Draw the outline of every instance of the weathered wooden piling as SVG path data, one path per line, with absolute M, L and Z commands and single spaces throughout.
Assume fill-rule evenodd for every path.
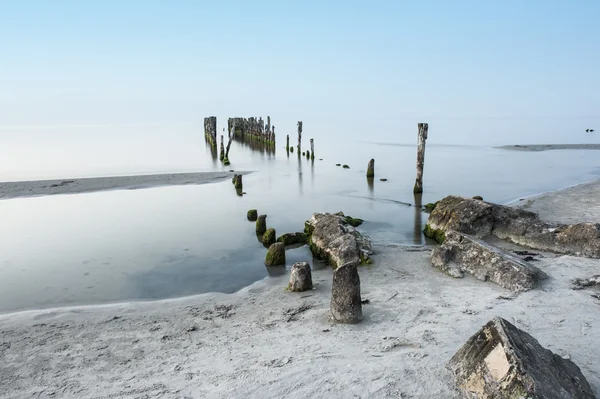
M 423 193 L 423 173 L 425 153 L 425 146 L 427 137 L 428 129 L 428 123 L 418 123 L 418 141 L 417 164 L 417 169 L 416 180 L 413 192 L 416 193 Z
M 220 154 L 220 161 L 224 161 L 225 156 L 224 141 L 224 137 L 225 136 L 221 135 L 221 139 Z
M 216 116 L 204 117 L 204 124 L 205 136 L 212 146 L 217 147 L 217 120 Z
M 242 175 L 240 174 L 235 174 L 232 180 L 233 183 L 236 190 L 242 190 L 243 188 L 243 184 Z
M 289 142 L 289 133 L 286 138 L 286 151 L 288 152 L 290 151 Z
M 268 116 L 266 124 L 261 117 L 259 118 L 254 117 L 246 118 L 229 118 L 228 123 L 228 127 L 233 137 L 240 140 L 246 138 L 261 143 L 271 145 L 275 145 L 275 139 L 274 128 L 271 124 L 270 116 Z
M 301 144 L 302 126 L 302 121 L 298 121 L 297 125 L 298 127 L 298 147 L 297 145 L 298 154 L 302 153 L 301 152 Z
M 310 145 L 311 149 L 310 151 L 311 155 L 311 159 L 315 160 L 314 159 L 314 141 L 312 137 L 310 140 Z
M 367 170 L 366 174 L 367 178 L 374 178 L 374 159 L 371 159 L 368 164 Z

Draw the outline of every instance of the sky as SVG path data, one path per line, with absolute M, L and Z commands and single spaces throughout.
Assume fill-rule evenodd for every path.
M 37 169 L 50 160 L 34 160 L 47 147 L 64 157 L 73 152 L 85 153 L 92 148 L 102 148 L 105 155 L 122 159 L 136 149 L 136 141 L 145 140 L 146 154 L 157 154 L 169 140 L 184 140 L 202 132 L 202 118 L 215 114 L 222 126 L 228 116 L 271 116 L 279 131 L 293 133 L 298 119 L 317 137 L 322 136 L 404 143 L 415 141 L 417 121 L 430 123 L 430 141 L 449 144 L 508 144 L 528 142 L 600 142 L 599 137 L 581 134 L 587 128 L 600 128 L 600 1 L 489 0 L 485 1 L 311 1 L 221 1 L 92 0 L 88 1 L 0 0 L 0 160 L 0 168 Z M 121 142 L 129 143 L 122 156 L 111 152 Z

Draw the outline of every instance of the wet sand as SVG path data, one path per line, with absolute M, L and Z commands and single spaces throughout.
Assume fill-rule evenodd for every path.
M 0 182 L 0 199 L 4 199 L 63 194 L 69 194 L 86 193 L 111 190 L 132 190 L 163 186 L 184 185 L 195 185 L 216 182 L 232 177 L 234 173 L 230 172 L 204 172 L 200 173 L 185 173 L 105 177 L 70 179 L 16 182 Z M 239 174 L 246 174 L 249 172 L 235 172 Z
M 495 147 L 501 149 L 523 151 L 536 151 L 559 150 L 571 150 L 575 149 L 590 150 L 600 150 L 600 144 L 538 144 L 534 145 L 510 145 Z
M 379 398 L 460 398 L 445 364 L 464 342 L 492 317 L 500 316 L 533 335 L 544 346 L 562 356 L 570 358 L 580 367 L 596 394 L 600 396 L 600 347 L 600 301 L 592 296 L 594 290 L 572 291 L 570 279 L 598 274 L 600 260 L 542 253 L 540 261 L 534 264 L 551 276 L 539 288 L 516 296 L 496 285 L 471 278 L 453 279 L 431 267 L 429 261 L 430 247 L 400 247 L 375 245 L 374 266 L 359 268 L 362 291 L 364 320 L 356 325 L 333 325 L 328 318 L 332 271 L 328 269 L 313 271 L 314 291 L 302 293 L 286 293 L 287 277 L 265 279 L 234 294 L 207 294 L 175 300 L 23 312 L 0 316 L 0 376 L 1 396 L 14 398 L 47 397 L 75 398 L 154 397 L 266 398 L 271 397 L 302 398 L 360 397 Z M 588 185 L 531 198 L 529 208 L 541 210 L 543 219 L 555 215 L 567 221 L 571 214 L 599 220 L 600 196 L 589 197 Z M 563 205 L 582 202 L 583 198 L 590 201 L 591 213 L 585 215 Z

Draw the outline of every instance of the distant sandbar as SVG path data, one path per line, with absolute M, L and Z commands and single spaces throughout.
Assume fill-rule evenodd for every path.
M 600 150 L 600 144 L 537 144 L 533 145 L 510 145 L 495 147 L 501 149 L 523 151 L 536 151 L 559 150 L 579 149 L 588 150 Z
M 0 183 L 0 199 L 66 194 L 73 194 L 112 190 L 127 190 L 140 189 L 163 186 L 184 185 L 196 185 L 216 182 L 233 176 L 233 172 L 204 172 L 202 173 L 185 173 L 125 176 L 70 179 L 35 181 L 11 182 Z M 244 174 L 249 172 L 236 172 Z

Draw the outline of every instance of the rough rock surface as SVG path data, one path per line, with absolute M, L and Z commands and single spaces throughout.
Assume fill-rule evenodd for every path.
M 356 263 L 346 263 L 335 269 L 333 273 L 332 294 L 330 306 L 331 315 L 334 321 L 341 323 L 356 323 L 362 321 L 362 306 L 360 292 L 360 278 L 358 272 Z
M 286 264 L 285 247 L 283 243 L 273 243 L 269 248 L 266 255 L 265 262 L 265 266 L 280 266 Z
M 494 318 L 475 334 L 467 342 L 450 360 L 449 367 L 455 375 L 458 385 L 470 397 L 481 399 L 511 399 L 515 398 L 540 399 L 591 399 L 595 397 L 587 381 L 577 366 L 569 360 L 565 359 L 542 347 L 535 338 L 501 318 Z
M 571 225 L 559 225 L 549 224 L 541 221 L 537 214 L 526 210 L 489 203 L 479 200 L 454 196 L 448 196 L 437 203 L 430 216 L 424 232 L 426 236 L 435 239 L 439 242 L 443 242 L 447 231 L 454 230 L 480 238 L 492 234 L 502 239 L 506 239 L 518 244 L 537 249 L 571 255 L 600 258 L 600 223 L 582 223 Z
M 462 277 L 464 272 L 468 272 L 481 281 L 490 281 L 515 292 L 527 291 L 533 288 L 540 279 L 546 278 L 545 273 L 517 257 L 474 237 L 454 231 L 447 231 L 444 243 L 432 251 L 431 261 L 434 266 L 454 277 Z
M 258 214 L 256 209 L 252 209 L 247 212 L 247 219 L 250 221 L 256 221 L 258 217 Z
M 305 224 L 305 232 L 308 237 L 308 243 L 310 248 L 314 255 L 320 258 L 328 260 L 332 266 L 337 267 L 343 264 L 352 262 L 357 263 L 371 263 L 369 256 L 373 253 L 371 249 L 371 243 L 369 238 L 360 234 L 355 228 L 347 224 L 345 216 L 341 216 L 327 213 L 315 213 Z
M 292 292 L 301 292 L 313 289 L 311 269 L 310 266 L 307 262 L 296 262 L 292 267 L 288 286 L 288 290 Z
M 600 275 L 595 275 L 589 278 L 577 278 L 572 280 L 573 285 L 572 289 L 576 290 L 580 290 L 585 288 L 597 286 L 600 286 Z
M 258 235 L 262 235 L 267 231 L 266 222 L 267 215 L 259 215 L 256 221 L 256 234 Z
M 274 228 L 270 228 L 266 230 L 266 231 L 263 235 L 262 241 L 265 246 L 269 246 L 274 243 L 276 242 L 276 231 Z
M 277 242 L 283 242 L 285 246 L 290 245 L 296 245 L 298 244 L 303 245 L 307 243 L 307 238 L 304 232 L 296 232 L 294 233 L 286 233 L 277 238 Z

